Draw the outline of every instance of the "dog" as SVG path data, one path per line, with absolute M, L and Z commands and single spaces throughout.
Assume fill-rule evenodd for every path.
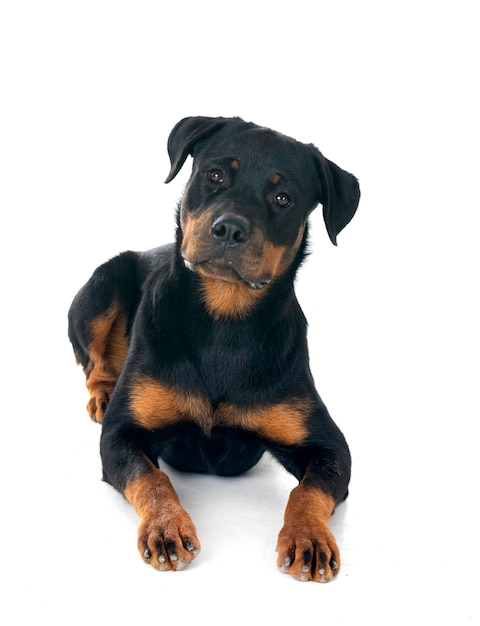
M 361 195 L 357 179 L 324 157 L 313 144 L 306 144 L 240 118 L 197 117 L 182 118 L 171 131 L 167 146 L 172 168 L 165 182 L 173 181 L 190 154 L 193 158 L 191 175 L 178 206 L 175 242 L 144 252 L 126 251 L 100 265 L 75 297 L 69 311 L 69 337 L 78 363 L 83 367 L 90 398 L 87 407 L 91 419 L 102 423 L 100 447 L 104 478 L 131 503 L 139 516 L 138 547 L 142 559 L 157 570 L 183 570 L 201 552 L 194 523 L 182 506 L 166 473 L 160 469 L 159 459 L 179 470 L 233 476 L 248 471 L 267 451 L 299 480 L 289 497 L 277 546 L 279 569 L 298 580 L 328 582 L 340 572 L 340 552 L 327 523 L 337 504 L 347 497 L 351 468 L 350 452 L 344 436 L 332 420 L 316 389 L 309 365 L 305 318 L 293 291 L 296 273 L 307 253 L 309 214 L 321 203 L 328 236 L 333 244 L 355 214 Z

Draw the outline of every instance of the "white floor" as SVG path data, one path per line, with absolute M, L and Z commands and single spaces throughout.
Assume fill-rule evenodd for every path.
M 1 83 L 3 87 L 0 142 L 2 398 L 0 557 L 2 624 L 38 624 L 240 623 L 433 624 L 479 624 L 478 418 L 479 352 L 479 201 L 478 44 L 474 3 L 337 3 L 329 9 L 301 1 L 294 6 L 244 1 L 229 18 L 223 5 L 179 2 L 170 10 L 153 3 L 4 3 L 0 9 Z M 343 570 L 331 585 L 301 584 L 276 571 L 275 545 L 292 479 L 269 457 L 237 480 L 169 473 L 183 503 L 196 523 L 203 551 L 187 572 L 158 574 L 141 562 L 136 549 L 136 516 L 122 498 L 100 480 L 99 427 L 87 420 L 83 377 L 74 362 L 66 335 L 66 312 L 73 295 L 97 264 L 125 248 L 144 249 L 172 239 L 173 209 L 185 183 L 189 166 L 167 187 L 162 183 L 168 172 L 166 140 L 171 127 L 184 115 L 239 115 L 315 144 L 330 158 L 359 177 L 363 193 L 359 212 L 333 248 L 325 233 L 319 208 L 312 218 L 312 252 L 298 279 L 298 294 L 310 323 L 311 366 L 320 392 L 351 445 L 354 462 L 351 495 L 330 523 L 342 551 Z

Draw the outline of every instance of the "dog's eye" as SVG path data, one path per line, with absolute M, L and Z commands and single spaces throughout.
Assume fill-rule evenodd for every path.
M 222 183 L 224 179 L 224 175 L 222 170 L 218 169 L 213 169 L 207 172 L 207 177 L 210 182 L 217 184 Z
M 287 193 L 283 192 L 278 192 L 274 199 L 275 204 L 279 206 L 280 207 L 284 208 L 288 207 L 291 203 L 292 201 L 290 197 Z

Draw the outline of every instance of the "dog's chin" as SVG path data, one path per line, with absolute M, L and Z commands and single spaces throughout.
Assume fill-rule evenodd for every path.
M 261 289 L 270 283 L 272 279 L 268 278 L 260 280 L 252 280 L 241 275 L 235 268 L 231 262 L 214 259 L 198 263 L 194 263 L 184 260 L 185 266 L 192 271 L 203 277 L 211 278 L 228 283 L 240 283 L 246 285 L 252 289 Z

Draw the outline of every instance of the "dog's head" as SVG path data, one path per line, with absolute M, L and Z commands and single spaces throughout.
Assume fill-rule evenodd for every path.
M 318 203 L 322 203 L 325 223 L 332 243 L 336 244 L 336 237 L 352 218 L 358 205 L 360 193 L 357 179 L 327 159 L 312 145 L 307 145 L 269 129 L 235 118 L 188 117 L 180 121 L 171 132 L 168 143 L 171 169 L 166 182 L 170 182 L 180 170 L 188 155 L 193 155 L 193 170 L 180 204 L 181 252 L 186 266 L 201 276 L 220 280 L 224 283 L 241 284 L 252 290 L 262 289 L 289 267 L 302 243 L 308 217 Z

